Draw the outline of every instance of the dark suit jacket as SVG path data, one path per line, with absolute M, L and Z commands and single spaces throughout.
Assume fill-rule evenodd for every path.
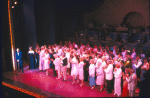
M 63 66 L 67 66 L 67 59 L 66 56 L 63 60 Z
M 20 51 L 18 56 L 18 52 L 16 52 L 16 60 L 17 60 L 21 61 L 22 59 L 22 52 Z
M 22 61 L 22 52 L 20 51 L 18 56 L 18 52 L 15 53 L 16 57 L 16 60 L 19 60 L 19 66 L 22 67 L 23 66 Z M 18 66 L 18 63 L 17 64 Z

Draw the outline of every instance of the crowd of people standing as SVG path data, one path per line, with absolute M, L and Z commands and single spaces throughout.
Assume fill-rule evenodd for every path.
M 119 48 L 115 46 L 112 48 L 108 47 L 94 46 L 94 48 L 89 45 L 85 45 L 81 44 L 80 46 L 73 42 L 72 44 L 70 41 L 64 45 L 60 44 L 50 45 L 49 44 L 47 48 L 46 45 L 40 47 L 37 45 L 34 52 L 30 46 L 29 50 L 30 49 L 28 53 L 31 57 L 34 54 L 36 54 L 35 60 L 36 62 L 33 66 L 37 65 L 37 66 L 33 68 L 37 68 L 38 67 L 40 71 L 45 70 L 46 70 L 46 75 L 50 74 L 49 73 L 48 69 L 52 68 L 53 70 L 53 76 L 57 76 L 56 80 L 57 79 L 61 79 L 62 76 L 64 81 L 68 80 L 67 79 L 67 74 L 72 76 L 73 80 L 72 84 L 79 82 L 81 87 L 84 86 L 84 81 L 88 81 L 91 88 L 92 89 L 94 89 L 97 84 L 100 88 L 99 91 L 103 91 L 105 86 L 106 88 L 107 86 L 107 94 L 112 93 L 112 90 L 114 90 L 114 95 L 118 96 L 118 97 L 122 96 L 123 97 L 129 97 L 127 96 L 134 97 L 135 95 L 135 91 L 138 87 L 140 90 L 140 96 L 148 96 L 149 94 L 150 88 L 150 79 L 148 75 L 150 74 L 150 61 L 144 54 L 136 53 L 135 48 L 131 51 L 129 50 L 125 50 L 123 46 L 121 50 L 119 50 Z M 34 60 L 30 57 L 30 61 L 29 68 L 32 69 L 33 64 Z M 108 85 L 105 85 L 105 81 L 106 83 Z

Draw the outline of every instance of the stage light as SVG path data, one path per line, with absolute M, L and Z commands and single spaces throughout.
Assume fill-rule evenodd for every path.
M 15 1 L 14 4 L 17 4 L 17 1 Z
M 14 8 L 14 6 L 11 7 Z

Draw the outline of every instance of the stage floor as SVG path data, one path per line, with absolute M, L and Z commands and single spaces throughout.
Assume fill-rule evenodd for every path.
M 45 72 L 41 71 L 37 70 L 39 69 L 29 70 L 27 66 L 25 69 L 24 67 L 24 73 L 21 73 L 21 72 L 15 75 L 14 76 L 13 72 L 6 72 L 2 74 L 2 82 L 4 82 L 15 86 L 21 88 L 39 95 L 45 97 L 116 97 L 112 94 L 114 93 L 108 94 L 106 94 L 106 87 L 103 92 L 99 92 L 99 86 L 97 86 L 93 89 L 92 90 L 88 84 L 88 82 L 84 82 L 84 84 L 81 88 L 79 83 L 72 84 L 72 76 L 67 75 L 67 81 L 63 81 L 63 79 L 55 79 L 58 77 L 53 77 L 53 71 L 54 70 L 50 69 L 48 77 Z

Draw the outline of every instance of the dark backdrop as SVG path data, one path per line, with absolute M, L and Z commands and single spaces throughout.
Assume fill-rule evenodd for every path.
M 12 19 L 13 23 L 12 25 L 14 29 L 15 44 L 15 48 L 20 48 L 20 49 L 23 53 L 23 60 L 28 60 L 27 54 L 29 45 L 30 46 L 32 46 L 34 50 L 36 44 L 37 42 L 40 46 L 43 45 L 47 45 L 57 43 L 59 43 L 59 41 L 65 41 L 67 36 L 70 34 L 70 31 L 77 31 L 77 32 L 82 29 L 83 29 L 83 21 L 84 23 L 83 17 L 83 13 L 88 12 L 90 12 L 94 10 L 98 7 L 99 3 L 103 1 L 104 0 L 17 0 L 18 3 L 12 11 Z M 8 14 L 7 0 L 2 0 L 2 57 L 3 61 L 2 62 L 2 66 L 3 70 L 12 70 L 11 52 L 10 39 L 9 27 Z

